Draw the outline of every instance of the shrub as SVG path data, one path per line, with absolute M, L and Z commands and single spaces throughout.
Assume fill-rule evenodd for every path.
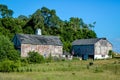
M 2 35 L 0 35 L 0 61 L 1 61 L 7 58 L 7 59 L 15 61 L 19 60 L 20 56 L 18 52 L 14 49 L 14 45 L 12 43 L 9 39 L 9 38 L 6 37 Z
M 0 72 L 12 72 L 17 70 L 21 65 L 20 61 L 16 61 L 16 62 L 6 59 L 1 62 L 0 63 Z
M 26 58 L 21 58 L 21 62 L 22 64 L 20 65 L 24 66 L 27 66 L 28 64 L 28 59 Z
M 44 57 L 37 52 L 33 51 L 31 52 L 29 52 L 28 55 L 28 59 L 29 63 L 40 63 L 44 62 Z
M 109 51 L 108 55 L 113 58 L 114 58 L 115 54 L 112 50 L 109 50 Z

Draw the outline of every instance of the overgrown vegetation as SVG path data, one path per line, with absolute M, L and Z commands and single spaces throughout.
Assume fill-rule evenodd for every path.
M 21 65 L 21 63 L 18 59 L 18 61 L 14 61 L 6 59 L 5 60 L 0 62 L 0 72 L 16 72 Z
M 33 51 L 32 51 L 28 53 L 28 58 L 27 59 L 29 63 L 40 63 L 44 62 L 44 57 L 37 52 Z
M 106 80 L 119 80 L 120 78 L 120 67 L 119 69 L 120 65 L 120 60 L 118 59 L 111 59 L 109 60 L 97 60 L 93 61 L 93 65 L 89 66 L 89 70 L 87 67 L 87 64 L 88 66 L 90 61 L 91 63 L 91 60 L 85 61 L 73 60 L 72 62 L 71 60 L 67 61 L 63 61 L 47 63 L 37 64 L 31 64 L 27 66 L 23 66 L 18 68 L 16 72 L 12 73 L 0 73 L 0 80 L 22 80 L 20 79 L 25 80 L 45 80 L 43 79 L 48 80 L 69 80 L 67 79 L 72 80 L 101 80 L 105 79 Z
M 111 49 L 108 54 L 111 58 L 114 58 L 116 54 L 115 55 L 115 51 L 114 53 Z
M 0 35 L 0 61 L 4 60 L 5 59 L 13 60 L 14 61 L 19 60 L 20 56 L 18 52 L 18 50 L 17 52 L 14 48 L 14 46 L 9 39 L 10 38 L 3 36 L 5 35 Z
M 3 36 L 5 35 L 0 35 L 0 72 L 13 72 L 16 68 L 17 70 L 19 66 L 20 68 L 21 63 L 20 65 L 20 56 L 18 52 L 18 51 L 15 50 L 13 45 L 9 39 L 10 38 Z

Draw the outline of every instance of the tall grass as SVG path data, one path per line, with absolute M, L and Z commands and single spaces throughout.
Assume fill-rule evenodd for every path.
M 120 80 L 120 65 L 119 60 L 97 60 L 93 61 L 93 65 L 89 65 L 90 61 L 91 62 L 90 60 L 86 61 L 83 61 L 75 60 L 73 61 L 67 61 L 53 62 L 49 63 L 35 64 L 31 64 L 27 66 L 21 67 L 15 72 L 9 73 L 0 73 L 0 80 L 104 80 L 102 79 L 107 80 Z M 114 62 L 117 61 L 116 63 Z

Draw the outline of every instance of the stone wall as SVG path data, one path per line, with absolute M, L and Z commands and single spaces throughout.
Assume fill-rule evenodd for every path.
M 62 48 L 64 47 L 60 46 L 48 45 L 39 45 L 25 44 L 21 44 L 21 57 L 25 57 L 29 55 L 27 53 L 31 51 L 35 51 L 40 53 L 42 55 L 46 57 L 47 57 L 51 54 L 53 56 L 58 56 L 62 55 L 63 51 Z

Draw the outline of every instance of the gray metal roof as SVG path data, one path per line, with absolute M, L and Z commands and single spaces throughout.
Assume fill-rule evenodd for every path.
M 90 45 L 94 44 L 98 41 L 102 39 L 106 40 L 106 38 L 94 38 L 92 39 L 82 39 L 76 40 L 72 42 L 72 45 Z
M 55 45 L 62 46 L 63 45 L 61 41 L 58 36 L 50 36 L 38 35 L 24 34 L 16 34 L 17 38 L 19 39 L 22 44 L 32 44 L 37 45 L 35 44 L 44 45 Z

